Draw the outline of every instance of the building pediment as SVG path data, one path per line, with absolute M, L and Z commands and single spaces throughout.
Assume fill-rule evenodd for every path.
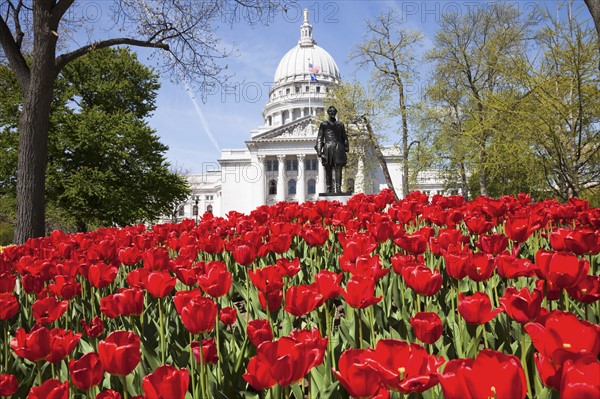
M 284 140 L 303 139 L 312 138 L 316 139 L 318 131 L 313 122 L 316 120 L 313 116 L 306 116 L 291 122 L 255 136 L 250 142 L 254 142 L 275 141 Z

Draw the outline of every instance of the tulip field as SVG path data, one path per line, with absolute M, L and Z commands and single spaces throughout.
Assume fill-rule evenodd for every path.
M 18 246 L 0 248 L 0 397 L 40 399 L 115 398 L 180 399 L 188 398 L 245 399 L 445 398 L 449 399 L 600 398 L 600 208 L 591 208 L 586 200 L 572 199 L 566 205 L 553 200 L 534 202 L 527 194 L 496 199 L 481 197 L 466 202 L 461 196 L 427 196 L 416 191 L 398 202 L 387 189 L 376 195 L 355 194 L 345 205 L 337 202 L 280 203 L 257 208 L 248 215 L 230 211 L 223 219 L 208 213 L 198 219 L 169 224 L 100 229 L 89 233 L 68 234 L 58 231 Z

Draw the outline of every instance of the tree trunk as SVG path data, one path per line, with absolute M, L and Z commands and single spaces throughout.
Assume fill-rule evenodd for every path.
M 464 162 L 461 162 L 460 165 L 461 186 L 461 189 L 463 197 L 467 200 L 469 199 L 469 190 L 467 174 L 466 169 Z
M 409 193 L 409 186 L 408 182 L 409 174 L 409 164 L 408 166 L 409 158 L 408 131 L 407 120 L 406 106 L 405 102 L 403 85 L 400 82 L 399 89 L 399 99 L 402 123 L 402 158 L 403 166 L 402 189 L 402 195 L 404 199 Z
M 382 153 L 381 148 L 372 130 L 372 128 L 369 122 L 366 118 L 362 118 L 366 126 L 368 135 L 373 147 L 375 151 L 376 156 L 380 165 L 382 169 L 383 174 L 389 189 L 393 192 L 396 201 L 400 200 L 399 199 L 394 186 L 385 158 Z
M 24 102 L 19 124 L 19 144 L 16 194 L 17 198 L 15 236 L 14 241 L 18 244 L 25 242 L 28 238 L 43 236 L 45 232 L 45 178 L 47 159 L 48 135 L 50 112 L 53 90 L 56 73 L 55 69 L 56 26 L 51 26 L 51 14 L 52 2 L 35 1 L 34 6 L 33 18 L 34 30 L 34 39 L 29 84 L 24 90 Z

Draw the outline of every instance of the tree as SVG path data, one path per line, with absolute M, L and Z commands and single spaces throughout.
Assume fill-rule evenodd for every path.
M 596 34 L 598 51 L 600 52 L 600 0 L 584 0 L 586 5 L 592 16 L 596 30 Z M 599 66 L 600 69 L 600 63 Z
M 347 124 L 347 130 L 351 144 L 351 157 L 362 157 L 361 162 L 365 162 L 364 171 L 366 176 L 373 166 L 368 161 L 369 157 L 363 155 L 374 153 L 378 165 L 380 166 L 389 189 L 398 197 L 388 169 L 386 160 L 382 152 L 380 143 L 382 139 L 380 134 L 375 134 L 375 129 L 381 130 L 381 117 L 386 108 L 387 99 L 385 95 L 375 97 L 367 96 L 359 81 L 341 83 L 326 95 L 325 102 L 325 109 L 332 105 L 338 109 L 338 119 Z M 358 159 L 351 159 L 349 163 L 357 163 Z
M 497 122 L 507 120 L 496 113 L 500 111 L 491 105 L 498 97 L 511 98 L 518 102 L 518 93 L 508 77 L 513 69 L 522 64 L 531 29 L 538 21 L 537 11 L 523 17 L 515 6 L 502 3 L 494 3 L 469 10 L 462 16 L 447 14 L 442 16 L 440 29 L 435 37 L 433 49 L 428 53 L 428 59 L 435 63 L 433 77 L 434 90 L 437 94 L 437 107 L 448 108 L 445 112 L 453 112 L 454 124 L 461 118 L 461 123 L 455 125 L 452 131 L 452 138 L 460 141 L 454 159 L 462 167 L 471 166 L 470 174 L 478 176 L 478 190 L 480 195 L 489 195 L 490 167 L 499 163 L 493 161 L 491 144 L 494 140 L 494 134 L 502 128 Z
M 85 231 L 91 226 L 122 225 L 154 220 L 169 210 L 172 203 L 184 200 L 190 193 L 184 178 L 171 172 L 164 156 L 167 147 L 160 143 L 154 131 L 148 127 L 144 120 L 155 108 L 155 98 L 159 87 L 157 75 L 137 61 L 137 57 L 125 48 L 114 49 L 105 48 L 86 55 L 66 66 L 56 83 L 50 123 L 49 158 L 46 189 L 47 205 L 65 221 L 70 221 L 78 231 Z M 0 188 L 7 192 L 11 188 L 17 165 L 13 162 L 10 174 L 0 174 L 0 181 L 7 181 Z M 14 144 L 0 149 L 10 155 L 17 153 Z M 19 108 L 13 104 L 3 103 L 0 110 Z M 5 131 L 4 136 L 17 140 L 17 133 Z M 10 120 L 0 119 L 0 125 L 10 124 Z M 12 87 L 9 91 L 18 93 L 18 87 Z
M 220 45 L 213 28 L 216 19 L 224 15 L 235 15 L 235 7 L 259 10 L 275 5 L 269 0 L 228 1 L 210 0 L 199 3 L 182 0 L 175 0 L 167 2 L 144 0 L 117 0 L 105 5 L 104 11 L 112 10 L 114 26 L 110 29 L 102 30 L 103 37 L 76 48 L 69 47 L 66 42 L 69 37 L 77 28 L 84 29 L 91 28 L 88 20 L 78 25 L 68 19 L 69 12 L 83 6 L 87 2 L 72 0 L 7 0 L 0 3 L 0 45 L 10 68 L 14 73 L 24 100 L 19 121 L 19 144 L 17 178 L 17 212 L 15 238 L 16 243 L 23 243 L 27 238 L 44 235 L 45 181 L 48 150 L 48 132 L 53 91 L 56 79 L 65 66 L 84 55 L 102 48 L 123 45 L 136 46 L 162 50 L 164 67 L 186 79 L 198 82 L 218 80 L 224 67 L 215 61 L 228 54 Z M 59 49 L 68 49 L 58 55 Z
M 569 19 L 562 23 L 554 19 L 538 34 L 539 46 L 543 51 L 543 57 L 539 65 L 532 65 L 528 73 L 523 73 L 520 78 L 524 83 L 529 94 L 515 111 L 512 119 L 520 126 L 521 132 L 529 138 L 535 150 L 536 160 L 542 167 L 547 186 L 555 195 L 563 200 L 579 196 L 600 186 L 600 101 L 600 74 L 597 66 L 600 61 L 592 29 L 576 23 L 569 8 Z
M 402 188 L 403 197 L 409 193 L 408 179 L 409 175 L 409 151 L 408 112 L 407 108 L 406 87 L 416 75 L 415 66 L 416 62 L 415 53 L 416 47 L 422 43 L 422 34 L 399 28 L 399 20 L 392 9 L 378 17 L 375 21 L 366 20 L 366 34 L 362 43 L 356 46 L 351 58 L 355 61 L 359 67 L 373 67 L 373 81 L 382 89 L 397 96 L 398 106 L 398 113 L 401 119 L 402 133 L 401 147 L 402 153 L 401 157 L 403 165 Z

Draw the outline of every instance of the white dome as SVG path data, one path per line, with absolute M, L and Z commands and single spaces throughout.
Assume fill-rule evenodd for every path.
M 308 46 L 299 44 L 286 53 L 279 63 L 275 73 L 274 80 L 275 85 L 296 81 L 305 81 L 310 78 L 309 64 L 312 64 L 314 68 L 320 69 L 315 75 L 319 80 L 336 81 L 340 81 L 340 73 L 338 67 L 333 58 L 326 50 L 315 44 Z
M 309 24 L 308 17 L 308 10 L 304 9 L 304 21 L 300 29 L 300 39 L 297 45 L 286 53 L 279 63 L 274 76 L 274 86 L 297 81 L 306 81 L 311 79 L 309 75 L 314 74 L 317 79 L 337 83 L 340 79 L 340 72 L 332 56 L 325 50 L 317 45 L 312 36 L 312 25 Z M 309 71 L 309 64 L 311 64 L 315 70 Z

